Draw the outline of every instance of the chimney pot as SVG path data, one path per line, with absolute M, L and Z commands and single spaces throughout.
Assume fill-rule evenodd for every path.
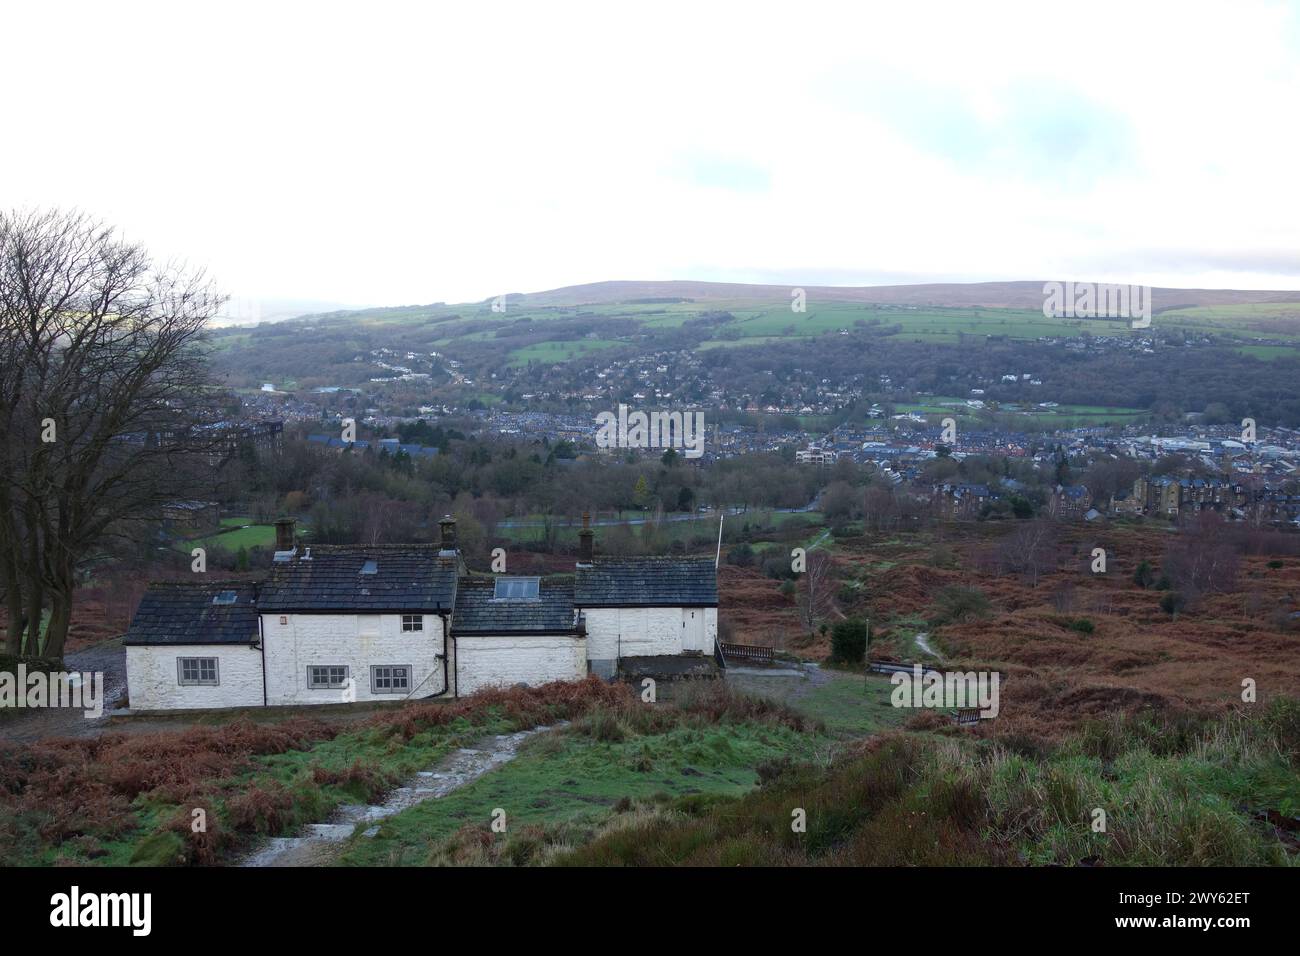
M 275 520 L 275 550 L 285 552 L 295 550 L 295 528 L 296 520 L 292 517 L 282 517 Z
M 445 553 L 455 553 L 458 549 L 456 535 L 456 519 L 450 515 L 444 515 L 440 522 L 441 551 Z
M 593 564 L 594 548 L 594 534 L 590 526 L 590 516 L 589 512 L 584 512 L 582 528 L 579 533 L 579 546 L 578 565 L 589 565 Z

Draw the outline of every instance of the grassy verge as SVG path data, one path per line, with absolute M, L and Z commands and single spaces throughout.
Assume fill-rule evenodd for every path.
M 1291 701 L 1254 720 L 1233 716 L 1192 726 L 1170 726 L 1152 714 L 1094 726 L 1047 756 L 1026 757 L 992 743 L 901 734 L 883 738 L 826 768 L 810 765 L 791 767 L 760 789 L 736 799 L 629 806 L 623 820 L 611 820 L 600 834 L 576 848 L 563 848 L 568 834 L 539 834 L 533 841 L 558 848 L 548 858 L 557 863 L 587 865 L 1015 865 L 1029 863 L 1206 866 L 1295 864 L 1295 834 L 1263 817 L 1268 811 L 1293 813 L 1300 791 L 1296 760 L 1300 706 Z M 801 810 L 807 825 L 801 832 L 791 824 Z M 1105 831 L 1096 829 L 1097 810 L 1106 812 Z
M 891 706 L 890 695 L 893 687 L 888 676 L 873 674 L 863 676 L 837 672 L 829 682 L 813 689 L 803 698 L 794 704 L 799 711 L 823 723 L 829 732 L 846 737 L 863 737 L 899 726 L 907 715 L 907 711 Z

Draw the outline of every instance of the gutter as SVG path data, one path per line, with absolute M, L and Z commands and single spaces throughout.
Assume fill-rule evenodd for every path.
M 585 632 L 581 631 L 576 627 L 561 629 L 540 629 L 528 630 L 499 628 L 481 631 L 461 631 L 455 636 L 476 637 L 488 637 L 501 636 L 505 637 L 522 636 L 559 636 L 580 637 L 585 636 Z

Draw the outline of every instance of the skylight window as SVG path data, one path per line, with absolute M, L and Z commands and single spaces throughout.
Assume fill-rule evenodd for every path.
M 366 560 L 359 573 L 363 574 L 372 575 L 377 574 L 378 569 L 376 560 Z
M 539 596 L 539 578 L 533 577 L 498 577 L 495 581 L 494 599 L 523 600 L 537 600 Z
M 213 599 L 212 603 L 218 605 L 226 605 L 236 603 L 237 599 L 237 595 L 235 591 L 228 590 L 219 592 Z

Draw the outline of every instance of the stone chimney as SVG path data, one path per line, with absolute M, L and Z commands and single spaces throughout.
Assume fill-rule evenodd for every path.
M 582 528 L 579 533 L 578 566 L 590 566 L 593 562 L 594 549 L 593 544 L 594 534 L 590 526 L 590 514 L 584 511 Z
M 275 520 L 274 524 L 275 530 L 275 550 L 281 552 L 293 551 L 295 547 L 295 528 L 296 520 L 291 517 L 282 517 Z
M 441 554 L 452 555 L 458 552 L 456 533 L 456 522 L 454 517 L 450 515 L 445 515 L 440 521 Z

